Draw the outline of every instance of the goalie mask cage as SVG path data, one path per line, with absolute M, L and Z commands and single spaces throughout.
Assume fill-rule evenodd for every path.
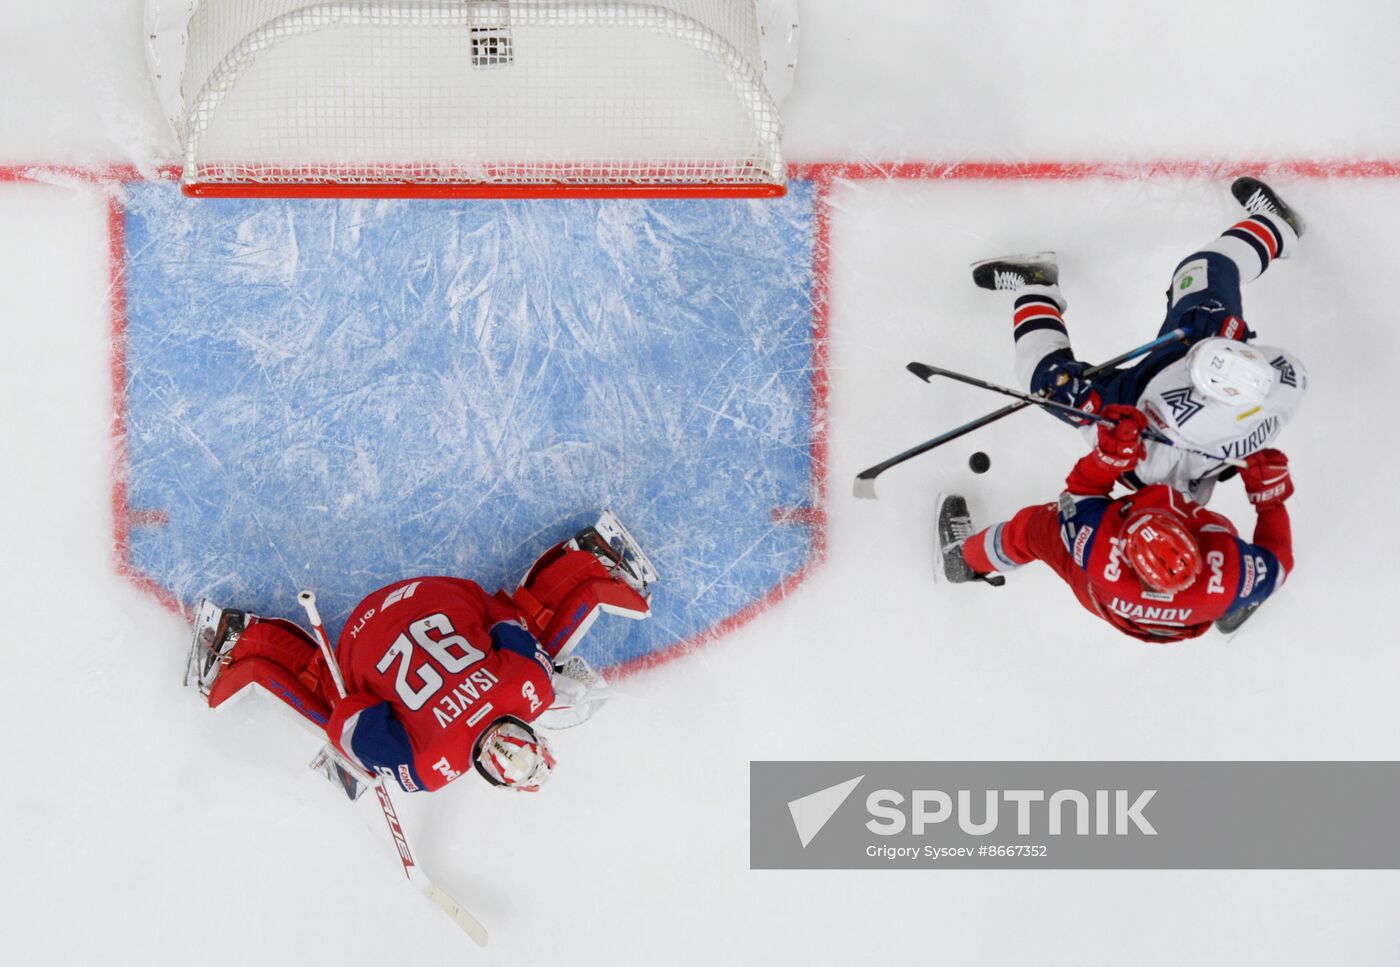
M 755 0 L 659 0 L 651 3 L 563 0 L 152 0 L 183 5 L 176 96 L 167 106 L 183 146 L 183 190 L 196 196 L 396 196 L 721 195 L 776 196 L 784 192 L 780 115 L 764 84 Z M 172 82 L 152 48 L 158 86 Z

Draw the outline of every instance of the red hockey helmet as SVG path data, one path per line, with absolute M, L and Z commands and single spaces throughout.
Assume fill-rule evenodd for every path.
M 492 784 L 517 791 L 534 792 L 549 778 L 555 762 L 551 749 L 543 736 L 537 734 L 529 725 L 513 717 L 507 716 L 498 720 L 481 733 L 476 743 L 473 757 L 475 768 Z
M 1202 567 L 1202 557 L 1197 540 L 1176 516 L 1162 509 L 1152 508 L 1140 512 L 1130 519 L 1125 529 L 1127 560 L 1144 585 L 1155 591 L 1173 593 L 1183 590 L 1194 582 Z

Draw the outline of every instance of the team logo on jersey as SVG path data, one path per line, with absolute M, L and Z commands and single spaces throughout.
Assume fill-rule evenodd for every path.
M 1205 405 L 1202 401 L 1195 399 L 1191 387 L 1184 387 L 1162 393 L 1162 400 L 1170 407 L 1173 419 L 1179 427 L 1183 425 L 1198 413 L 1204 409 Z
M 380 610 L 384 610 L 398 602 L 412 597 L 417 588 L 421 582 L 414 581 L 388 594 L 381 606 Z
M 1207 289 L 1209 285 L 1208 263 L 1203 258 L 1189 263 L 1181 267 L 1173 278 L 1172 291 L 1172 304 L 1176 305 L 1187 295 Z
M 1211 573 L 1208 583 L 1207 594 L 1224 594 L 1224 573 L 1225 557 L 1223 553 L 1217 550 L 1211 550 L 1206 557 Z
M 1108 581 L 1117 582 L 1122 576 L 1122 556 L 1126 547 L 1126 540 L 1116 537 L 1111 537 L 1109 557 L 1103 569 L 1103 575 Z
M 1280 355 L 1269 364 L 1279 372 L 1279 379 L 1282 384 L 1293 388 L 1297 388 L 1298 382 L 1297 372 L 1295 368 L 1284 356 Z
M 453 767 L 449 760 L 444 756 L 433 764 L 433 768 L 441 774 L 449 782 L 459 777 L 461 773 Z M 401 767 L 402 770 L 407 767 Z

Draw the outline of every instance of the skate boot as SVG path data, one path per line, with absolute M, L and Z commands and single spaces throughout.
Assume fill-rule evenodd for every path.
M 659 580 L 659 575 L 651 561 L 612 511 L 604 510 L 596 524 L 579 532 L 568 544 L 572 549 L 589 551 L 598 557 L 614 578 L 623 582 L 645 598 L 650 598 L 651 589 Z
M 1216 630 L 1228 639 L 1234 636 L 1259 607 L 1262 602 L 1255 602 L 1219 618 L 1214 623 Z
M 976 262 L 972 265 L 973 282 L 983 289 L 1014 291 L 1032 285 L 1055 286 L 1058 282 L 1058 267 L 1054 251 L 1030 254 L 1005 256 Z
M 226 662 L 226 658 L 246 626 L 248 617 L 246 612 L 220 608 L 208 599 L 201 599 L 196 610 L 194 628 L 184 684 L 197 685 L 203 695 L 208 696 L 214 682 Z
M 1259 180 L 1251 177 L 1240 177 L 1235 180 L 1231 187 L 1232 194 L 1251 216 L 1261 213 L 1282 218 L 1300 239 L 1304 234 L 1306 226 L 1300 214 L 1289 207 L 1271 187 Z
M 980 581 L 996 586 L 1005 585 L 1005 577 L 998 575 L 984 575 L 973 570 L 967 563 L 962 554 L 963 543 L 975 532 L 965 498 L 959 495 L 940 495 L 938 502 L 938 518 L 936 544 L 936 576 L 941 572 L 943 579 L 953 584 Z

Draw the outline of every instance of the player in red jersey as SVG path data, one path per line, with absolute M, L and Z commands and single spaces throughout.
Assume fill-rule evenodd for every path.
M 1258 514 L 1252 543 L 1242 540 L 1230 520 L 1197 504 L 1165 485 L 1152 485 L 1115 501 L 1110 496 L 1121 475 L 1131 472 L 1144 453 L 1140 437 L 1148 422 L 1142 412 L 1130 406 L 1111 406 L 1102 414 L 1113 423 L 1101 423 L 1096 449 L 1076 462 L 1058 504 L 1027 506 L 1010 519 L 975 533 L 963 497 L 944 497 L 939 510 L 939 554 L 945 576 L 952 582 L 979 580 L 1002 583 L 994 574 L 1009 571 L 1034 560 L 1044 561 L 1071 586 L 1082 605 L 1128 635 L 1154 643 L 1197 637 L 1222 618 L 1222 630 L 1231 630 L 1280 586 L 1293 566 L 1289 515 L 1283 503 L 1294 493 L 1286 455 L 1270 448 L 1251 454 L 1240 476 Z
M 641 620 L 649 615 L 649 592 L 656 579 L 655 569 L 610 512 L 571 541 L 554 546 L 535 563 L 515 592 L 488 593 L 472 581 L 451 577 L 423 577 L 400 581 L 375 591 L 354 608 L 335 649 L 346 692 L 342 699 L 315 640 L 292 621 L 259 617 L 201 602 L 186 684 L 197 681 L 214 709 L 257 685 L 280 699 L 328 737 L 335 751 L 355 773 L 392 775 L 405 791 L 436 790 L 474 767 L 492 784 L 535 792 L 555 764 L 547 742 L 532 726 L 565 727 L 584 721 L 605 699 L 603 681 L 572 650 L 601 611 Z

